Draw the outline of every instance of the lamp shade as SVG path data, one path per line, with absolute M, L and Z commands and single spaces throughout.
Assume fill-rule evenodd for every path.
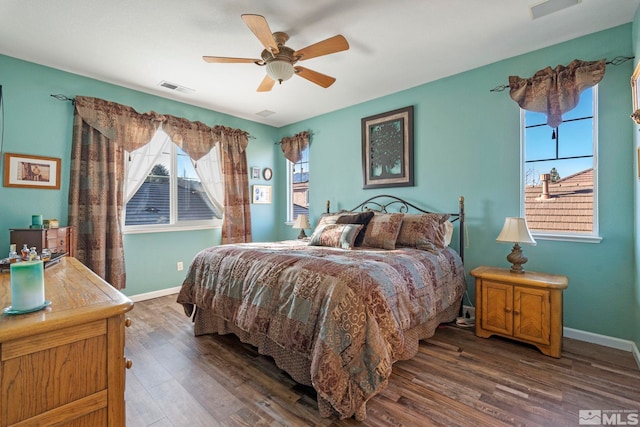
M 529 230 L 525 218 L 513 217 L 507 217 L 502 230 L 496 239 L 497 242 L 525 243 L 535 245 L 536 243 Z
M 266 71 L 269 76 L 273 79 L 281 83 L 283 81 L 290 79 L 294 73 L 294 69 L 292 64 L 288 62 L 280 60 L 273 60 L 266 65 Z
M 311 227 L 308 218 L 309 217 L 305 214 L 299 214 L 296 218 L 296 219 L 292 227 L 294 229 L 310 229 Z

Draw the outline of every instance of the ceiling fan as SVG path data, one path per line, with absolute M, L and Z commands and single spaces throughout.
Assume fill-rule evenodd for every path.
M 205 61 L 211 63 L 253 63 L 260 66 L 266 66 L 266 75 L 256 91 L 261 92 L 270 91 L 277 80 L 280 84 L 296 74 L 324 88 L 331 86 L 336 79 L 329 76 L 295 64 L 300 61 L 338 52 L 350 49 L 346 39 L 340 34 L 298 50 L 294 50 L 285 45 L 289 38 L 288 34 L 281 32 L 272 33 L 264 16 L 252 14 L 242 14 L 242 19 L 266 49 L 262 50 L 261 59 L 241 58 L 209 56 L 202 56 Z

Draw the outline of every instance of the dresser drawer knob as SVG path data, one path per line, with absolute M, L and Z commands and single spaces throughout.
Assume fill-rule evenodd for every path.
M 133 365 L 133 361 L 131 359 L 125 358 L 125 365 L 126 369 L 131 369 L 132 365 Z
M 132 322 L 130 318 L 126 318 L 124 323 L 125 327 L 130 327 L 132 323 Z

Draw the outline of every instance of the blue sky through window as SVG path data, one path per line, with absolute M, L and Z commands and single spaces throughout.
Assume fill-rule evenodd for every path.
M 178 171 L 177 176 L 181 178 L 186 178 L 199 180 L 192 162 L 190 158 L 180 147 L 176 146 L 177 154 L 177 163 Z
M 593 167 L 593 118 L 594 114 L 593 101 L 593 89 L 589 88 L 582 92 L 578 106 L 572 110 L 563 115 L 563 122 L 557 129 L 557 140 L 552 138 L 553 129 L 546 125 L 547 117 L 541 113 L 525 111 L 525 124 L 526 128 L 525 137 L 525 180 L 527 185 L 538 185 L 540 174 L 550 172 L 552 168 L 556 169 L 562 179 L 576 173 Z

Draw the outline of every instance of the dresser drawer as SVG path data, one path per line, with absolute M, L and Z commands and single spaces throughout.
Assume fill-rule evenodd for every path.
M 2 380 L 2 407 L 7 408 L 0 417 L 0 425 L 10 425 L 28 420 L 33 424 L 49 424 L 62 421 L 71 415 L 51 408 L 66 406 L 68 412 L 87 415 L 95 411 L 106 410 L 107 404 L 107 320 L 103 319 L 97 321 L 52 332 L 1 343 L 0 372 Z
M 68 227 L 61 227 L 63 228 L 52 229 L 48 229 L 46 234 L 47 244 L 49 245 L 49 249 L 53 252 L 69 252 L 67 242 Z

